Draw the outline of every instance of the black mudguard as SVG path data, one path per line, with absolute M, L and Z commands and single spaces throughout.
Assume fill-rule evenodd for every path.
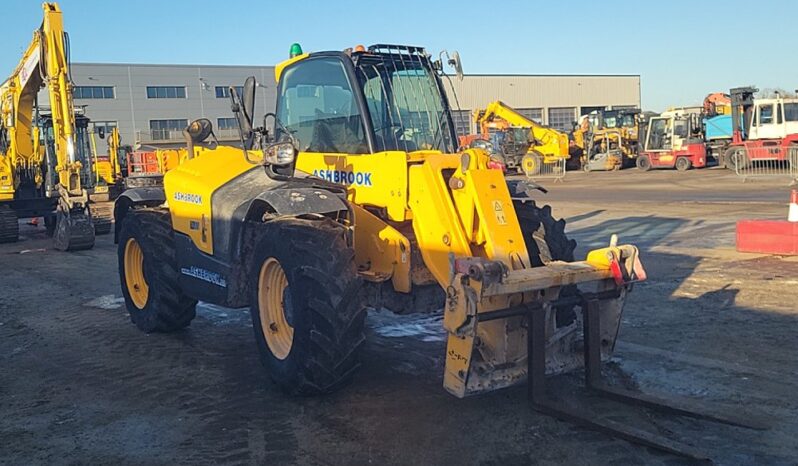
M 125 190 L 116 200 L 114 204 L 114 217 L 115 227 L 114 238 L 115 244 L 118 240 L 118 235 L 122 220 L 130 209 L 136 206 L 140 206 L 153 207 L 161 205 L 166 201 L 165 190 L 161 187 L 149 187 L 145 188 L 134 188 Z

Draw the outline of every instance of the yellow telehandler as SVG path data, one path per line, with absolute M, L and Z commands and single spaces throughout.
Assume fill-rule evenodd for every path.
M 480 132 L 479 137 L 487 140 L 491 140 L 491 135 L 522 131 L 527 132 L 530 145 L 526 153 L 503 160 L 509 171 L 518 171 L 529 176 L 539 175 L 543 164 L 554 164 L 569 160 L 569 140 L 567 134 L 552 128 L 542 125 L 523 115 L 508 105 L 500 101 L 494 101 L 482 109 L 474 110 L 474 121 Z
M 276 66 L 277 110 L 264 116 L 262 125 L 254 120 L 255 78 L 246 79 L 242 95 L 231 87 L 232 109 L 240 128 L 240 147 L 217 145 L 209 119 L 196 120 L 185 130 L 188 155 L 205 146 L 203 156 L 190 158 L 164 175 L 163 187 L 129 189 L 116 200 L 115 213 L 120 283 L 131 321 L 144 332 L 170 332 L 190 325 L 198 299 L 228 307 L 250 307 L 257 348 L 272 380 L 290 394 L 321 394 L 337 390 L 355 374 L 363 342 L 366 307 L 386 306 L 402 313 L 426 307 L 443 308 L 443 325 L 448 333 L 443 382 L 445 389 L 459 398 L 529 381 L 533 404 L 540 409 L 586 420 L 590 425 L 622 435 L 610 421 L 582 416 L 552 403 L 545 393 L 545 374 L 565 372 L 586 365 L 590 387 L 601 392 L 600 363 L 611 355 L 618 334 L 624 302 L 633 282 L 645 279 L 637 248 L 611 240 L 606 248 L 591 251 L 583 261 L 574 261 L 575 242 L 566 238 L 564 221 L 555 219 L 549 207 L 536 203 L 531 183 L 505 180 L 501 170 L 488 168 L 489 155 L 478 148 L 459 151 L 448 101 L 439 77 L 445 64 L 417 46 L 383 45 L 307 54 L 295 43 L 290 59 Z M 461 74 L 458 54 L 447 61 Z M 613 387 L 615 394 L 635 396 Z M 667 448 L 648 438 L 651 446 Z

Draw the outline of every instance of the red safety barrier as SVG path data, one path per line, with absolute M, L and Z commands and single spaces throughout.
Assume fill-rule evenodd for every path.
M 742 252 L 788 255 L 798 255 L 798 222 L 761 220 L 742 220 L 737 223 L 736 234 L 737 251 Z

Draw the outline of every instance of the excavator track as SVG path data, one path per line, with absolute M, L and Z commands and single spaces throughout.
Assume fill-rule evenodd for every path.
M 95 227 L 90 218 L 83 209 L 74 209 L 70 211 L 59 209 L 57 213 L 56 225 L 54 237 L 54 244 L 56 249 L 63 251 L 74 251 L 90 249 L 94 246 L 95 238 Z
M 11 209 L 7 207 L 0 207 L 0 243 L 9 243 L 18 241 L 19 233 L 19 225 L 16 213 Z
M 91 219 L 94 226 L 96 236 L 97 235 L 104 235 L 111 232 L 113 219 L 113 202 L 102 202 L 98 203 L 93 203 L 88 205 L 91 213 Z

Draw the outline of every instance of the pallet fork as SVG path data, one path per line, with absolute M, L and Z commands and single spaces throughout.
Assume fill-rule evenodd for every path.
M 583 413 L 549 397 L 546 391 L 545 364 L 546 352 L 544 309 L 540 306 L 530 306 L 525 310 L 529 325 L 528 338 L 528 396 L 532 406 L 536 410 L 564 421 L 573 423 L 651 448 L 693 460 L 711 462 L 709 455 L 698 448 L 651 432 L 594 415 Z M 769 427 L 755 416 L 712 413 L 693 400 L 669 396 L 653 395 L 634 392 L 607 384 L 602 378 L 601 367 L 598 302 L 603 297 L 599 295 L 583 295 L 578 298 L 583 311 L 584 356 L 585 364 L 585 386 L 594 393 L 613 400 L 645 407 L 668 413 L 758 430 L 765 430 Z M 490 314 L 485 314 L 480 320 L 490 320 Z

